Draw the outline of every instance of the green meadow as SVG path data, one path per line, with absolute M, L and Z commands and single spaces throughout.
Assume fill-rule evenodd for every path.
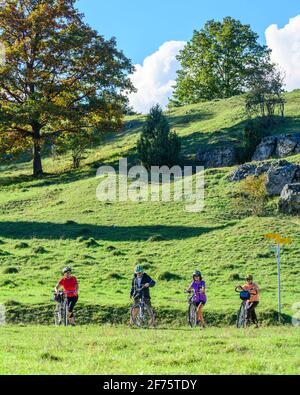
M 0 302 L 7 305 L 8 315 L 12 321 L 33 320 L 34 311 L 44 311 L 43 322 L 52 322 L 52 290 L 56 282 L 61 276 L 61 268 L 67 265 L 71 266 L 80 283 L 80 305 L 82 311 L 91 309 L 92 313 L 83 314 L 82 321 L 93 321 L 92 317 L 101 309 L 120 308 L 125 318 L 130 305 L 129 294 L 133 268 L 136 263 L 141 263 L 149 274 L 157 281 L 157 285 L 152 291 L 153 303 L 158 315 L 163 311 L 166 316 L 171 309 L 178 312 L 179 319 L 185 320 L 186 298 L 183 291 L 190 282 L 193 270 L 200 267 L 207 285 L 208 302 L 206 310 L 210 322 L 219 321 L 226 316 L 226 322 L 231 322 L 239 305 L 239 299 L 233 288 L 242 282 L 247 272 L 253 273 L 262 290 L 260 311 L 263 316 L 270 318 L 277 307 L 277 272 L 275 256 L 264 237 L 265 233 L 278 232 L 293 239 L 293 244 L 283 251 L 282 272 L 283 313 L 291 316 L 293 304 L 300 300 L 299 288 L 297 284 L 300 272 L 299 255 L 299 217 L 279 215 L 277 211 L 277 199 L 269 200 L 267 214 L 262 217 L 254 217 L 242 212 L 235 201 L 235 185 L 226 180 L 233 168 L 209 169 L 205 171 L 205 209 L 199 213 L 190 213 L 185 210 L 186 202 L 101 202 L 96 199 L 96 189 L 100 181 L 96 177 L 96 169 L 102 164 L 117 165 L 120 157 L 128 157 L 128 163 L 136 163 L 135 152 L 135 143 L 142 126 L 143 116 L 127 118 L 125 130 L 120 134 L 108 136 L 99 147 L 88 152 L 80 170 L 76 171 L 70 170 L 70 156 L 44 158 L 44 164 L 47 175 L 41 179 L 31 178 L 31 162 L 20 162 L 1 166 L 0 185 Z M 175 109 L 166 113 L 172 126 L 183 139 L 183 152 L 192 158 L 199 147 L 216 145 L 230 141 L 237 145 L 242 132 L 243 118 L 242 97 L 211 102 Z M 286 94 L 286 122 L 274 129 L 274 133 L 293 132 L 299 130 L 300 91 Z M 27 309 L 33 312 L 28 320 Z M 295 161 L 300 160 L 297 156 L 289 159 Z
M 165 328 L 141 331 L 131 330 L 123 326 L 115 327 L 106 325 L 101 327 L 93 326 L 86 326 L 74 328 L 54 328 L 34 326 L 28 327 L 1 327 L 0 346 L 0 374 L 66 374 L 125 374 L 143 375 L 148 374 L 192 374 L 241 374 L 270 375 L 299 374 L 300 364 L 299 328 L 285 328 L 271 327 L 242 331 L 232 328 L 209 328 L 203 331 L 180 328 L 173 329 Z
M 100 146 L 88 152 L 80 170 L 70 170 L 71 159 L 69 155 L 53 158 L 49 156 L 44 158 L 46 177 L 34 180 L 31 175 L 31 162 L 27 161 L 2 165 L 0 179 L 0 302 L 5 308 L 7 326 L 0 327 L 0 373 L 75 374 L 162 374 L 299 374 L 299 328 L 290 325 L 294 305 L 300 298 L 298 282 L 300 271 L 299 255 L 300 249 L 299 217 L 279 215 L 277 211 L 277 198 L 269 200 L 266 214 L 261 217 L 250 216 L 238 206 L 235 196 L 237 185 L 228 182 L 227 178 L 233 168 L 209 169 L 205 171 L 205 209 L 197 214 L 185 211 L 186 202 L 101 202 L 96 199 L 96 189 L 100 181 L 96 177 L 96 169 L 103 164 L 117 166 L 120 158 L 128 158 L 129 165 L 136 163 L 135 145 L 143 124 L 144 116 L 126 118 L 126 126 L 121 133 L 107 137 Z M 240 145 L 243 123 L 242 98 L 238 97 L 175 109 L 166 113 L 173 128 L 181 136 L 186 163 L 192 163 L 198 148 L 228 143 Z M 127 328 L 130 304 L 129 294 L 133 268 L 139 262 L 158 283 L 151 291 L 158 324 L 156 330 L 138 331 Z M 52 326 L 54 305 L 51 299 L 54 285 L 61 276 L 61 269 L 66 265 L 71 266 L 80 283 L 80 299 L 76 311 L 78 327 L 74 328 L 56 328 Z M 246 273 L 252 273 L 261 288 L 261 302 L 257 313 L 263 327 L 239 331 L 234 328 L 236 314 L 240 301 L 234 289 L 237 284 L 241 284 Z M 190 284 L 192 272 L 196 268 L 201 270 L 207 285 L 208 302 L 205 308 L 205 318 L 209 327 L 204 331 L 189 329 L 186 322 L 187 301 L 183 291 Z M 282 254 L 282 284 L 283 326 L 278 327 L 277 306 L 277 272 L 275 256 L 263 235 L 272 232 L 278 232 L 293 239 L 293 244 L 285 248 Z M 300 91 L 286 94 L 286 122 L 273 129 L 275 134 L 300 131 Z M 297 163 L 300 155 L 288 159 Z

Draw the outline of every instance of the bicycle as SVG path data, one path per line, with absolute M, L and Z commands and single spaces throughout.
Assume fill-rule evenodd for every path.
M 188 305 L 189 303 L 188 310 L 188 322 L 191 327 L 191 328 L 195 328 L 197 325 L 197 307 L 194 302 L 193 300 L 195 295 L 195 290 L 192 295 L 188 297 Z M 190 294 L 193 292 L 185 290 L 184 292 L 188 294 Z
M 154 326 L 154 322 L 155 318 L 153 311 L 151 307 L 145 303 L 143 289 L 146 287 L 142 286 L 144 287 L 137 289 L 136 290 L 133 296 L 134 299 L 139 299 L 138 303 L 134 303 L 131 308 L 130 314 L 131 318 L 131 322 L 138 327 L 142 328 L 146 328 L 150 326 Z
M 235 292 L 239 293 L 240 294 L 240 298 L 242 301 L 240 308 L 237 314 L 237 320 L 236 324 L 237 328 L 245 328 L 248 324 L 247 320 L 248 308 L 248 301 L 251 297 L 252 295 L 256 295 L 257 291 L 254 293 L 244 289 L 243 287 L 239 286 L 235 288 Z
M 55 326 L 59 326 L 61 325 L 68 326 L 69 324 L 69 315 L 68 298 L 65 291 L 60 291 L 56 294 L 54 294 L 54 299 L 57 303 L 54 313 L 54 318 Z

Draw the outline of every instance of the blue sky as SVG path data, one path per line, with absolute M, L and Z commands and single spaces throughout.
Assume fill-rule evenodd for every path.
M 186 41 L 190 39 L 194 29 L 200 29 L 208 19 L 219 19 L 229 15 L 239 19 L 244 23 L 249 23 L 260 36 L 261 42 L 265 42 L 264 32 L 268 26 L 275 23 L 282 27 L 287 24 L 290 18 L 300 14 L 300 0 L 146 0 L 78 0 L 77 6 L 86 16 L 87 22 L 107 38 L 113 36 L 117 37 L 118 45 L 134 63 L 142 63 L 145 57 L 157 50 L 160 45 L 167 41 L 174 40 Z
M 272 51 L 272 59 L 286 75 L 286 90 L 292 90 L 300 87 L 300 0 L 147 0 L 77 0 L 77 6 L 86 15 L 86 21 L 101 34 L 107 38 L 116 37 L 118 48 L 123 50 L 126 56 L 130 58 L 136 66 L 136 71 L 130 78 L 137 89 L 137 93 L 129 95 L 130 104 L 136 111 L 146 113 L 156 102 L 165 108 L 173 92 L 177 73 L 180 65 L 176 58 L 178 53 L 191 38 L 194 30 L 200 30 L 207 21 L 212 19 L 221 20 L 226 16 L 231 16 L 246 24 L 250 24 L 253 30 L 259 34 L 259 41 L 263 44 L 267 44 Z

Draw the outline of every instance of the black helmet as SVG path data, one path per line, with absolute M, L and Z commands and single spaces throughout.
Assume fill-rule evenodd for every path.
M 202 277 L 202 275 L 200 271 L 196 270 L 195 272 L 194 270 L 193 277 L 193 278 L 196 277 Z
M 63 270 L 63 274 L 67 273 L 68 272 L 72 272 L 72 269 L 69 267 L 65 267 Z

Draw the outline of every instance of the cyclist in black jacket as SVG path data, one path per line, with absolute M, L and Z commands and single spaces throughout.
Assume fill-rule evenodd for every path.
M 135 268 L 134 276 L 132 280 L 132 284 L 131 288 L 130 297 L 134 299 L 134 303 L 138 303 L 139 301 L 139 294 L 143 293 L 144 297 L 144 300 L 145 304 L 149 306 L 152 310 L 150 292 L 150 288 L 154 287 L 156 283 L 155 282 L 148 274 L 144 272 L 143 268 L 141 265 L 137 265 Z M 136 291 L 141 290 L 140 293 Z

